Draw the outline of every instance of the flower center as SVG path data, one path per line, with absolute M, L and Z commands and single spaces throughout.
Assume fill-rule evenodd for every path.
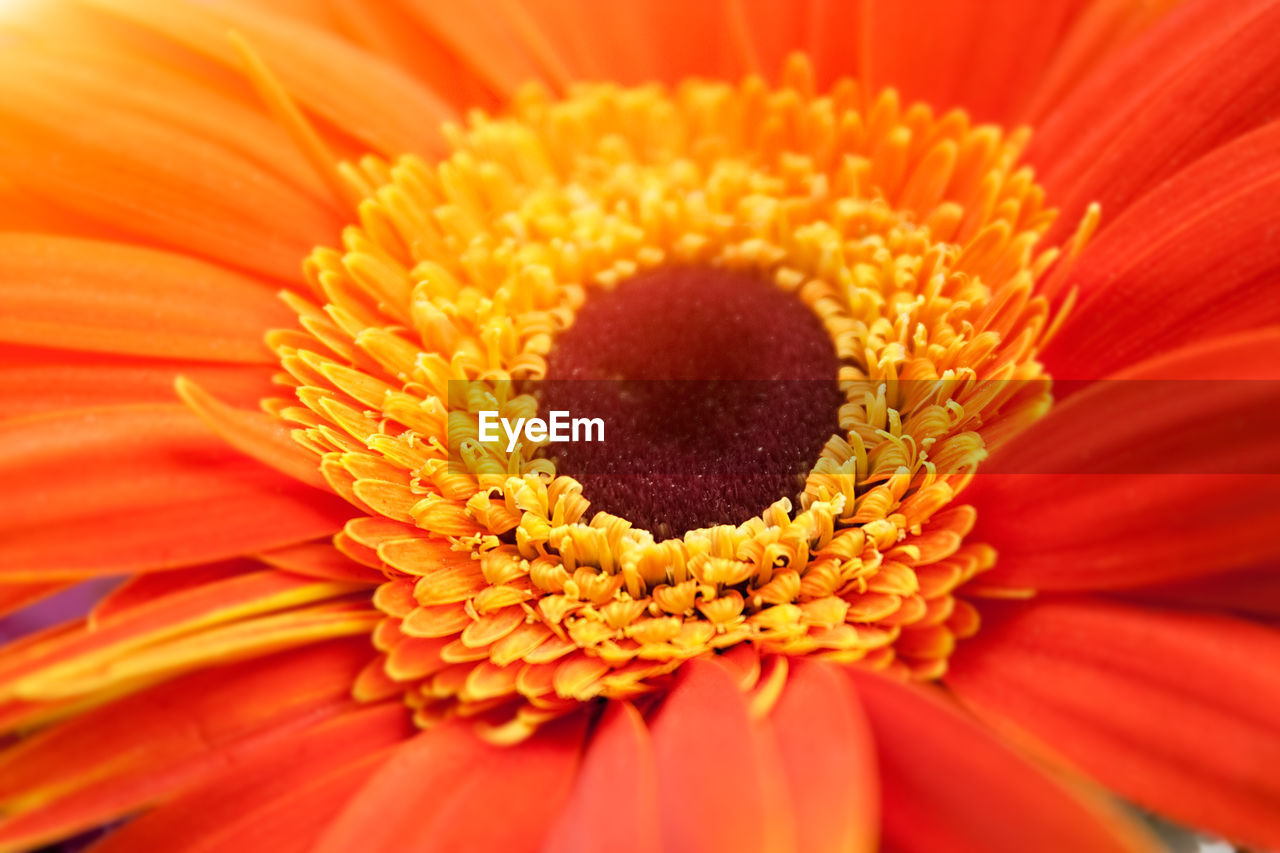
M 421 726 L 458 714 L 487 725 L 495 738 L 516 738 L 596 697 L 629 698 L 660 691 L 684 660 L 748 644 L 782 669 L 788 656 L 819 655 L 923 679 L 939 678 L 956 643 L 976 630 L 980 575 L 996 558 L 991 548 L 966 540 L 976 514 L 957 500 L 989 449 L 1044 413 L 1050 397 L 1036 353 L 1054 324 L 1036 285 L 1060 254 L 1039 244 L 1055 214 L 1018 156 L 1026 136 L 980 125 L 844 81 L 817 94 L 808 64 L 796 57 L 776 89 L 754 76 L 737 85 L 692 79 L 674 89 L 584 84 L 560 99 L 530 88 L 498 118 L 477 114 L 446 132 L 453 150 L 443 161 L 361 159 L 342 173 L 362 202 L 340 250 L 319 247 L 304 265 L 314 300 L 288 294 L 303 327 L 269 338 L 295 386 L 295 399 L 267 401 L 312 453 L 330 486 L 364 513 L 334 539 L 338 549 L 387 574 L 373 601 L 385 615 L 372 639 L 383 656 L 359 678 L 357 697 L 405 696 Z M 540 401 L 523 386 L 542 384 L 543 410 L 610 418 L 630 429 L 593 458 L 537 440 L 485 443 L 479 423 L 495 410 L 503 420 L 536 418 Z M 678 400 L 670 382 L 692 382 L 697 392 Z
M 540 410 L 590 414 L 604 421 L 606 441 L 558 443 L 550 454 L 559 472 L 583 483 L 583 494 L 596 510 L 622 517 L 662 538 L 721 523 L 743 523 L 783 497 L 798 503 L 808 473 L 826 442 L 838 431 L 838 412 L 842 399 L 836 380 L 838 361 L 832 341 L 814 311 L 758 273 L 702 266 L 669 266 L 642 273 L 611 290 L 593 294 L 578 312 L 573 326 L 559 335 L 547 359 L 546 382 L 539 385 Z

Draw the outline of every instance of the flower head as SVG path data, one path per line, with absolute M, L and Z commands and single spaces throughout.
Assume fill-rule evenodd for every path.
M 1261 845 L 1280 842 L 1268 765 L 1280 746 L 1267 703 L 1276 683 L 1241 655 L 1280 658 L 1272 589 L 1274 473 L 1275 309 L 1264 294 L 1277 258 L 1254 246 L 1275 203 L 1273 2 L 1217 18 L 1209 3 L 1063 6 L 1052 15 L 1022 6 L 635 3 L 602 12 L 568 0 L 505 4 L 491 13 L 432 2 L 169 5 L 145 0 L 95 0 L 16 17 L 0 100 L 1 290 L 3 294 L 0 469 L 6 472 L 1 607 L 14 610 L 87 577 L 127 577 L 84 617 L 0 648 L 0 849 L 22 849 L 116 822 L 100 849 L 377 849 L 1140 850 L 1153 842 L 1100 795 L 1104 788 L 1194 827 Z M 613 443 L 488 442 L 482 415 L 527 420 L 554 410 L 597 412 Z M 1202 414 L 1242 411 L 1243 428 Z

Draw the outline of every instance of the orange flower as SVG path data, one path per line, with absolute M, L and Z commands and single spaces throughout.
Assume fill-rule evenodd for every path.
M 125 578 L 85 616 L 0 646 L 0 850 L 24 850 L 111 825 L 94 850 L 1149 850 L 1155 842 L 1103 792 L 1224 838 L 1280 846 L 1279 693 L 1276 387 L 1280 305 L 1267 291 L 1278 265 L 1280 3 L 997 2 L 679 2 L 275 0 L 272 4 L 67 0 L 12 16 L 0 60 L 0 272 L 0 615 L 91 579 Z M 700 438 L 665 443 L 644 418 L 604 456 L 482 441 L 479 412 L 532 417 L 557 380 L 767 379 L 763 402 L 696 406 Z M 619 390 L 563 386 L 573 405 L 631 412 Z

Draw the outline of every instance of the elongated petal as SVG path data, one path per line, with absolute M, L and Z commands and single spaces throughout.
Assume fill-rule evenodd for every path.
M 905 98 L 925 101 L 936 108 L 963 107 L 981 121 L 1009 121 L 1030 98 L 1059 41 L 1073 3 L 1057 1 L 1032 6 L 1013 0 L 985 3 L 980 7 L 954 0 L 911 0 L 904 2 L 868 5 L 865 37 L 860 47 L 868 55 L 863 59 L 866 82 L 875 87 L 892 86 L 901 90 Z
M 1073 22 L 1073 26 L 1102 32 L 1081 34 L 1083 38 L 1068 36 L 1062 51 L 1040 87 L 1030 117 L 1036 121 L 1036 131 L 1029 152 L 1034 161 L 1049 164 L 1063 156 L 1071 156 L 1073 147 L 1116 135 L 1136 105 L 1140 105 L 1181 70 L 1232 33 L 1273 0 L 1243 0 L 1233 6 L 1233 15 L 1223 15 L 1221 5 L 1211 0 L 1185 0 L 1163 10 L 1153 5 L 1091 3 Z M 1126 43 L 1109 56 L 1091 46 L 1112 41 L 1130 29 Z M 1124 19 L 1142 15 L 1150 22 L 1145 32 L 1135 35 Z M 1097 104 L 1106 102 L 1112 108 L 1100 112 Z
M 66 588 L 67 583 L 53 582 L 49 583 L 10 584 L 0 585 L 0 617 L 5 616 Z
M 924 853 L 1020 851 L 1032 850 L 1050 852 L 1154 850 L 1126 822 L 1077 796 L 1042 773 L 949 704 L 934 689 L 902 684 L 866 670 L 853 669 L 849 671 L 876 737 L 882 787 L 884 845 L 889 849 Z
M 1110 374 L 1146 358 L 1220 336 L 1280 322 L 1280 307 L 1272 295 L 1273 283 L 1280 274 L 1280 245 L 1270 238 L 1271 223 L 1280 215 L 1280 121 L 1273 121 L 1202 158 L 1125 210 L 1091 242 L 1063 282 L 1080 289 L 1080 300 L 1043 356 L 1055 378 L 1094 378 Z
M 370 655 L 366 639 L 321 644 L 271 659 L 204 671 L 90 712 L 12 746 L 0 756 L 0 799 L 11 809 L 22 808 L 0 822 L 0 846 L 36 845 L 110 820 L 161 797 L 170 796 L 234 762 L 241 746 L 263 739 L 297 735 L 298 721 L 321 710 L 346 705 L 352 679 Z
M 261 338 L 268 329 L 291 325 L 291 312 L 262 283 L 181 255 L 97 241 L 31 234 L 4 234 L 0 236 L 0 298 L 7 308 L 0 318 L 0 340 L 14 343 L 123 354 L 224 362 L 271 363 L 274 357 Z
M 133 576 L 100 600 L 89 614 L 89 624 L 96 628 L 109 624 L 144 607 L 151 606 L 164 599 L 239 578 L 261 571 L 262 565 L 251 559 L 234 559 L 206 565 L 189 567 L 179 571 L 148 573 Z
M 1280 619 L 1280 574 L 1272 565 L 1260 568 L 1217 574 L 1209 578 L 1194 578 L 1182 581 L 1149 585 L 1126 591 L 1132 600 L 1235 612 L 1244 616 Z
M 4 534 L 0 548 L 0 572 L 15 578 L 89 575 L 167 568 L 202 563 L 289 544 L 336 532 L 350 513 L 339 499 L 287 479 L 228 447 L 181 406 L 149 406 L 92 410 L 14 421 L 0 427 L 0 468 L 6 487 L 2 495 Z
M 195 586 L 172 584 L 143 593 L 135 587 L 117 592 L 97 608 L 89 622 L 36 647 L 23 649 L 19 655 L 0 650 L 0 675 L 7 683 L 0 691 L 1 696 L 14 689 L 13 680 L 20 676 L 58 666 L 91 668 L 95 664 L 108 664 L 142 648 L 201 629 L 337 597 L 360 587 L 352 585 L 315 580 L 259 567 L 255 572 L 238 565 L 231 567 L 208 567 L 189 572 L 203 582 Z M 190 573 L 178 572 L 179 579 Z
M 472 721 L 463 720 L 428 730 L 402 746 L 372 778 L 330 826 L 317 848 L 317 853 L 358 849 L 371 853 L 404 851 L 503 850 L 537 845 L 567 796 L 576 774 L 585 721 L 583 713 L 545 726 L 528 740 L 515 746 L 494 746 L 475 735 Z M 502 803 L 502 820 L 494 820 L 494 803 Z
M 1093 598 L 1056 598 L 993 611 L 977 638 L 961 646 L 946 680 L 959 697 L 992 724 L 1011 731 L 1027 731 L 1109 786 L 1146 807 L 1190 825 L 1268 849 L 1280 844 L 1275 816 L 1280 807 L 1280 783 L 1274 769 L 1280 761 L 1280 728 L 1272 711 L 1280 701 L 1274 673 L 1280 664 L 1280 632 L 1228 617 L 1136 606 Z
M 391 748 L 367 755 L 338 769 L 300 781 L 297 787 L 287 793 L 263 802 L 226 823 L 219 832 L 194 840 L 197 850 L 215 853 L 311 853 L 323 834 L 326 824 L 316 816 L 328 816 L 340 811 L 389 757 Z
M 1170 48 L 1181 52 L 1153 58 L 1150 67 L 1160 70 L 1165 62 L 1177 63 L 1177 70 L 1153 88 L 1137 87 L 1124 101 L 1116 102 L 1116 94 L 1124 95 L 1124 87 L 1113 87 L 1104 94 L 1095 92 L 1093 103 L 1107 103 L 1113 123 L 1091 137 L 1065 134 L 1052 136 L 1055 146 L 1030 153 L 1031 162 L 1044 166 L 1042 183 L 1063 214 L 1048 237 L 1056 241 L 1069 234 L 1088 204 L 1097 202 L 1114 216 L 1164 180 L 1206 154 L 1268 121 L 1280 99 L 1280 45 L 1271 35 L 1280 24 L 1280 4 L 1270 2 L 1257 12 L 1246 6 L 1242 14 L 1219 17 L 1227 32 L 1220 36 L 1216 26 L 1199 31 L 1206 47 L 1181 66 L 1188 49 L 1181 40 L 1173 39 Z
M 278 830 L 265 839 L 261 832 L 274 824 L 266 817 L 286 806 L 298 791 L 333 774 L 344 776 L 343 769 L 352 763 L 364 768 L 364 777 L 374 769 L 366 761 L 413 734 L 404 704 L 396 702 L 357 709 L 322 721 L 293 738 L 270 739 L 235 766 L 116 830 L 99 847 L 99 853 L 126 853 L 139 850 L 162 849 L 176 853 L 227 849 L 226 837 L 243 837 L 247 825 L 258 827 L 259 833 L 247 850 L 305 849 L 305 835 L 297 834 L 303 827 L 290 822 L 288 835 Z M 313 813 L 309 822 L 312 835 L 320 829 Z
M 187 132 L 247 159 L 311 197 L 320 206 L 335 204 L 322 180 L 301 157 L 287 133 L 262 111 L 260 103 L 194 79 L 171 66 L 141 58 L 137 51 L 88 49 L 56 39 L 38 45 L 10 45 L 0 59 L 0 68 L 6 76 L 20 74 L 25 79 L 9 83 L 38 91 L 27 95 L 92 104 L 98 110 L 137 115 Z
M 437 142 L 441 124 L 452 117 L 452 110 L 401 70 L 322 29 L 272 13 L 257 5 L 227 3 L 216 6 L 109 0 L 92 0 L 94 6 L 148 30 L 156 32 L 239 72 L 242 64 L 225 32 L 230 28 L 242 33 L 296 99 L 330 121 L 338 130 L 358 136 L 364 144 L 391 156 L 411 152 L 428 153 Z
M 280 394 L 280 387 L 272 382 L 274 369 L 268 365 L 224 364 L 124 356 L 0 344 L 0 420 L 51 413 L 56 411 L 118 405 L 172 403 L 177 400 L 173 385 L 176 375 L 187 376 L 230 405 L 246 408 L 256 407 L 262 398 Z
M 592 735 L 573 789 L 542 849 L 548 853 L 589 853 L 606 848 L 617 853 L 655 853 L 660 849 L 658 828 L 660 821 L 656 767 L 650 735 L 640 714 L 629 702 L 619 702 L 612 705 Z M 618 808 L 618 803 L 626 803 L 626 808 Z
M 175 383 L 175 391 L 185 404 L 211 429 L 236 449 L 287 476 L 318 489 L 328 489 L 328 483 L 320 473 L 315 456 L 301 447 L 292 437 L 290 428 L 285 422 L 262 411 L 237 409 L 219 400 L 196 383 L 185 377 L 179 377 Z
M 764 850 L 766 810 L 777 805 L 766 802 L 762 763 L 752 747 L 754 735 L 741 689 L 725 667 L 713 661 L 698 659 L 681 666 L 680 680 L 651 724 L 659 784 L 663 850 Z
M 59 91 L 26 86 L 21 70 L 5 75 L 0 83 L 0 115 L 7 132 L 0 136 L 0 159 L 4 176 L 80 214 L 109 223 L 143 239 L 286 281 L 302 280 L 300 260 L 318 243 L 335 241 L 341 226 L 335 214 L 267 169 L 186 129 L 134 112 L 97 110 L 91 126 L 82 120 L 82 104 Z
M 876 850 L 879 821 L 879 789 L 874 740 L 852 687 L 837 666 L 816 662 L 802 662 L 793 667 L 782 695 L 767 720 L 779 746 L 801 851 L 830 851 L 836 853 Z
M 983 582 L 1044 589 L 1118 588 L 1180 579 L 1271 563 L 1280 553 L 1272 522 L 1280 503 L 1280 446 L 1273 427 L 1279 411 L 1280 330 L 1270 329 L 1205 343 L 1145 363 L 1073 396 L 994 455 L 990 465 L 1005 473 L 979 474 L 965 496 L 979 509 L 975 536 L 998 547 L 1001 560 Z M 1017 471 L 1082 472 L 1021 474 Z M 1176 380 L 1187 380 L 1185 394 Z
M 383 573 L 356 562 L 338 550 L 329 539 L 316 542 L 299 544 L 264 552 L 258 555 L 262 561 L 285 571 L 310 577 L 363 584 L 381 584 L 387 579 Z

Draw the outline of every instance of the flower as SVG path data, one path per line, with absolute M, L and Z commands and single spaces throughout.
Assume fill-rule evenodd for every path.
M 241 4 L 90 0 L 15 17 L 0 79 L 0 255 L 2 608 L 12 610 L 85 579 L 126 576 L 88 615 L 0 648 L 0 849 L 24 849 L 118 822 L 96 850 L 255 849 L 1138 850 L 1152 843 L 1102 792 L 1235 840 L 1277 846 L 1275 627 L 1275 432 L 1265 428 L 1280 332 L 1266 284 L 1275 271 L 1277 3 L 1246 3 L 1225 16 L 1212 4 L 843 4 L 502 2 L 500 11 L 433 2 Z M 619 489 L 580 456 L 483 446 L 476 413 L 534 414 L 538 400 L 510 382 L 705 377 L 774 382 L 760 417 L 734 405 L 705 407 L 711 446 Z M 806 447 L 803 484 L 712 470 L 695 490 L 674 476 L 740 437 L 788 464 Z M 1205 465 L 1170 473 L 1151 462 L 1190 448 Z M 652 462 L 656 450 L 629 444 L 621 462 Z

